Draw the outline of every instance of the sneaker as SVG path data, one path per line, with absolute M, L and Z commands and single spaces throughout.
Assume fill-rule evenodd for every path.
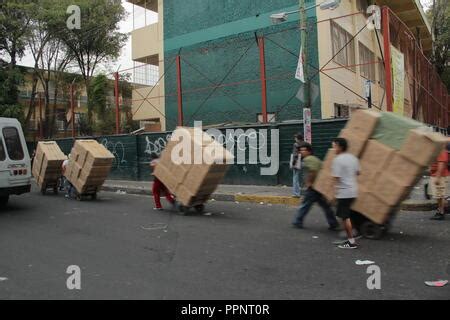
M 445 220 L 445 215 L 440 213 L 441 212 L 436 212 L 436 213 L 432 218 L 431 216 L 430 220 L 434 220 L 438 221 Z
M 153 210 L 160 211 L 164 210 L 162 209 L 164 208 L 153 208 Z
M 303 224 L 299 223 L 294 223 L 292 224 L 294 228 L 303 229 Z
M 359 247 L 355 244 L 351 244 L 348 240 L 342 244 L 338 246 L 338 248 L 343 249 L 356 249 Z

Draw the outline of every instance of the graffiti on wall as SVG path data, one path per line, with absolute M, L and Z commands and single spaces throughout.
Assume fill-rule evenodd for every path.
M 145 137 L 146 143 L 146 148 L 144 152 L 147 155 L 155 154 L 160 155 L 165 148 L 167 144 L 167 141 L 169 141 L 171 137 L 171 135 L 167 135 L 164 139 L 164 136 L 159 138 L 154 141 L 153 142 L 149 136 Z
M 101 144 L 107 148 L 114 156 L 115 157 L 115 161 L 113 163 L 113 168 L 119 170 L 123 169 L 128 166 L 127 165 L 127 160 L 125 160 L 125 147 L 123 143 L 119 141 L 118 142 L 110 141 L 106 138 L 102 140 Z

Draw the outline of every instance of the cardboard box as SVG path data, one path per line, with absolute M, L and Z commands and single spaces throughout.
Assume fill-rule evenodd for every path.
M 384 171 L 390 175 L 400 183 L 405 186 L 414 186 L 420 178 L 423 173 L 425 168 L 421 166 L 416 163 L 411 161 L 398 152 L 396 152 L 392 158 L 388 165 Z
M 364 150 L 367 140 L 364 136 L 360 135 L 360 131 L 355 131 L 352 129 L 343 129 L 340 134 L 339 137 L 344 138 L 347 140 L 348 144 L 348 152 L 359 158 L 360 156 Z
M 326 170 L 331 171 L 332 165 L 333 162 L 336 157 L 335 149 L 330 148 L 327 153 L 323 161 L 322 166 L 322 170 Z
M 378 112 L 370 110 L 358 109 L 351 111 L 351 117 L 347 124 L 345 128 L 346 130 L 350 130 L 354 132 L 357 132 L 360 137 L 364 140 L 368 140 L 372 135 L 375 130 L 381 116 Z
M 205 202 L 214 191 L 222 180 L 228 168 L 227 161 L 233 160 L 233 155 L 214 140 L 211 136 L 200 130 L 196 131 L 192 128 L 177 128 L 173 134 L 171 139 L 166 148 L 162 153 L 153 174 L 173 193 L 177 196 L 177 200 L 186 207 Z M 175 157 L 186 157 L 187 163 L 175 163 Z M 180 143 L 175 139 L 180 136 Z M 186 143 L 182 149 L 182 141 Z M 196 164 L 195 160 L 201 162 Z
M 400 203 L 407 198 L 413 187 L 409 185 L 402 184 L 402 182 L 396 179 L 388 172 L 383 172 L 377 179 L 373 189 L 374 194 L 376 194 L 378 198 L 383 199 L 383 202 L 391 206 L 395 206 Z
M 56 142 L 52 141 L 46 142 L 39 142 L 37 146 L 36 153 L 33 163 L 32 174 L 35 178 L 36 182 L 41 189 L 45 184 L 50 183 L 54 184 L 61 177 L 62 173 L 62 164 L 67 158 L 61 150 Z
M 361 157 L 361 161 L 370 165 L 369 169 L 373 170 L 378 171 L 387 166 L 391 160 L 395 153 L 395 150 L 375 140 L 368 140 L 367 144 Z
M 334 200 L 335 198 L 335 187 L 332 175 L 331 176 L 331 171 L 323 169 L 321 170 L 320 170 L 318 175 L 313 185 L 313 189 L 317 191 L 322 194 L 325 198 L 327 200 L 330 202 Z
M 161 123 L 157 122 L 159 123 L 155 123 L 145 124 L 144 128 L 145 132 L 161 132 L 162 126 L 161 128 Z
M 66 170 L 65 176 L 72 184 L 76 189 L 78 193 L 82 194 L 88 191 L 97 190 L 101 187 L 109 174 L 115 157 L 112 153 L 108 151 L 105 147 L 94 140 L 77 140 L 75 143 L 71 153 L 69 164 Z
M 357 198 L 353 204 L 351 209 L 363 215 L 372 221 L 378 224 L 384 224 L 392 213 L 394 207 L 387 204 L 374 193 L 360 190 Z
M 360 188 L 368 191 L 372 191 L 377 179 L 381 174 L 380 168 L 378 166 L 374 166 L 372 163 L 364 161 L 360 161 L 360 175 L 358 175 L 357 179 L 358 185 Z
M 405 142 L 402 146 L 400 150 L 400 154 L 411 161 L 423 167 L 429 166 L 437 157 L 439 153 L 443 151 L 445 146 L 447 142 L 447 138 L 440 134 L 436 133 L 425 132 L 416 128 L 415 130 L 410 130 L 407 138 Z

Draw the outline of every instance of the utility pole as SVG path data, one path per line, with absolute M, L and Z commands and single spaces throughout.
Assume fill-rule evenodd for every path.
M 303 86 L 304 88 L 304 98 L 307 108 L 311 108 L 310 85 L 308 70 L 308 42 L 307 25 L 308 27 L 307 21 L 307 17 L 305 4 L 305 0 L 299 0 L 300 12 L 300 26 L 301 46 L 301 50 L 303 57 L 303 65 L 305 82 Z
M 74 90 L 74 86 L 75 78 L 74 80 L 70 86 L 70 98 L 71 114 L 71 118 L 72 134 L 72 138 L 75 138 L 76 135 L 75 130 L 75 115 Z

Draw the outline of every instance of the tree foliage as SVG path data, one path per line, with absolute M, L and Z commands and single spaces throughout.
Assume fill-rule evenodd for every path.
M 428 9 L 426 12 L 427 17 L 431 25 L 432 33 L 434 38 L 433 45 L 432 54 L 430 59 L 447 88 L 450 92 L 450 68 L 448 67 L 450 43 L 450 15 L 449 0 L 429 0 L 427 1 L 421 1 L 426 5 Z
M 126 16 L 126 12 L 122 5 L 121 0 L 60 0 L 54 9 L 61 14 L 65 18 L 56 22 L 55 29 L 59 30 L 58 36 L 72 53 L 85 82 L 86 88 L 90 88 L 90 82 L 95 73 L 99 64 L 118 58 L 123 47 L 126 43 L 128 35 L 120 32 L 120 23 Z M 76 5 L 80 7 L 82 15 L 81 29 L 69 30 L 66 25 L 67 16 L 63 14 L 69 5 Z M 90 124 L 92 121 L 93 109 L 88 108 L 88 117 Z M 88 89 L 88 99 L 90 98 Z

